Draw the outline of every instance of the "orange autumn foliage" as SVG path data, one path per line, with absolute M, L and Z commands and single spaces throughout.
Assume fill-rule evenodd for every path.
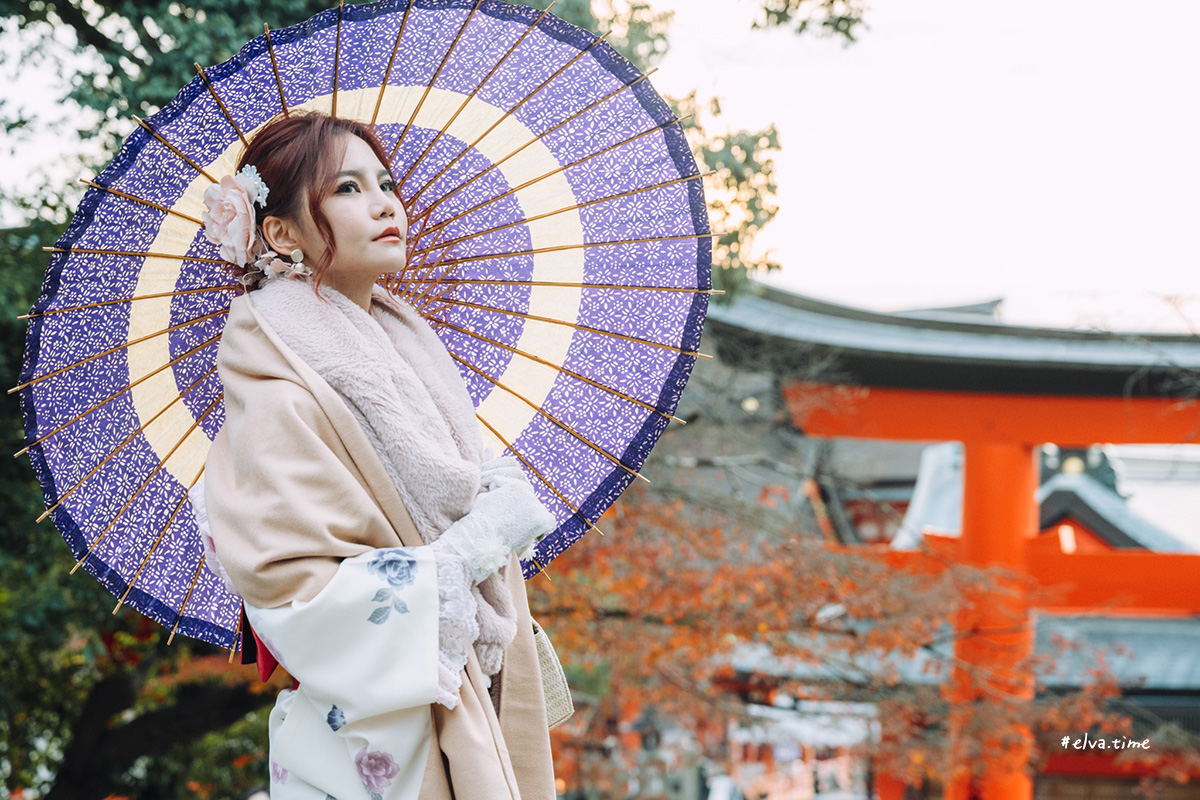
M 577 717 L 553 733 L 557 773 L 570 790 L 625 785 L 646 773 L 651 734 L 669 727 L 685 729 L 700 747 L 693 761 L 729 762 L 728 723 L 749 720 L 750 704 L 831 701 L 873 704 L 877 727 L 872 756 L 877 767 L 919 783 L 944 773 L 962 754 L 950 752 L 948 687 L 958 613 L 1009 579 L 996 572 L 953 564 L 933 572 L 902 571 L 865 552 L 829 541 L 821 526 L 803 513 L 805 479 L 783 462 L 757 485 L 739 465 L 774 464 L 772 455 L 738 456 L 758 450 L 775 435 L 771 426 L 700 425 L 669 431 L 643 471 L 653 485 L 634 484 L 597 525 L 608 535 L 587 534 L 528 585 L 532 612 L 550 634 L 577 696 Z M 981 738 L 1009 748 L 1020 731 L 1038 730 L 1069 713 L 1075 727 L 1105 718 L 1102 703 L 1116 689 L 1105 683 L 1094 692 L 1035 703 L 1012 697 L 982 697 L 954 724 L 995 734 Z

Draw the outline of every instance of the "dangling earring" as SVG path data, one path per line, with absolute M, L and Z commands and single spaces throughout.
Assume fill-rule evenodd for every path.
M 297 278 L 308 277 L 311 273 L 311 269 L 303 263 L 304 254 L 301 249 L 297 248 L 290 253 L 290 257 L 292 264 L 285 267 L 286 272 L 290 278 Z

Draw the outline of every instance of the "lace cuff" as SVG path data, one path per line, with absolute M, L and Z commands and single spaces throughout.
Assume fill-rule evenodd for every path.
M 438 539 L 438 545 L 443 543 L 446 550 L 455 553 L 463 559 L 463 563 L 469 570 L 471 582 L 478 583 L 497 571 L 508 562 L 509 552 L 502 541 L 484 531 L 479 535 L 467 535 Z
M 430 547 L 434 554 L 437 565 L 437 579 L 439 599 L 439 611 L 438 628 L 439 648 L 438 658 L 439 666 L 437 701 L 450 710 L 458 706 L 461 683 L 461 672 L 467 662 L 469 650 L 479 634 L 476 602 L 472 594 L 472 574 L 465 559 L 452 548 L 435 541 Z
M 204 563 L 206 568 L 220 580 L 226 590 L 234 594 L 238 594 L 216 552 L 212 536 L 204 495 L 204 480 L 202 477 L 189 491 L 187 495 L 191 503 L 193 512 L 200 535 L 204 552 Z

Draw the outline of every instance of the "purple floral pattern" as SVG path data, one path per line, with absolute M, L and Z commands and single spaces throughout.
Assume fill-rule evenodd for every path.
M 285 784 L 288 777 L 288 770 L 277 763 L 278 762 L 270 761 L 270 772 L 272 783 Z
M 391 755 L 381 751 L 369 751 L 365 747 L 355 755 L 355 765 L 359 775 L 374 800 L 381 797 L 383 791 L 392 784 L 392 780 L 401 771 Z

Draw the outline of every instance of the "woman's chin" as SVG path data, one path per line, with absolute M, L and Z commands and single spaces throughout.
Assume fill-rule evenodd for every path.
M 406 264 L 406 254 L 403 244 L 390 248 L 395 252 L 386 254 L 383 258 L 373 259 L 369 267 L 364 266 L 368 271 L 376 269 L 380 273 L 392 273 L 402 271 Z
M 338 270 L 336 264 L 330 272 L 334 274 L 340 273 L 342 279 L 354 282 L 367 281 L 376 281 L 384 275 L 400 272 L 405 268 L 405 260 L 401 257 L 394 259 L 374 259 L 367 263 L 359 263 L 350 269 Z

